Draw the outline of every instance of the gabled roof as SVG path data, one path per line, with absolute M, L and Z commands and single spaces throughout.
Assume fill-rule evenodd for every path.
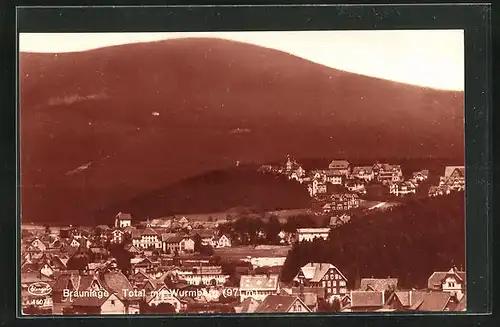
M 384 291 L 352 291 L 350 296 L 351 298 L 351 308 L 366 307 L 382 307 L 384 304 Z
M 330 164 L 329 163 L 329 168 L 346 169 L 349 167 L 350 163 L 346 160 L 332 160 Z
M 158 234 L 157 232 L 150 227 L 147 227 L 142 231 L 141 235 L 144 236 L 148 235 L 149 236 L 157 236 Z
M 422 311 L 443 311 L 450 301 L 452 297 L 450 293 L 446 292 L 434 292 L 436 291 L 428 292 L 424 292 L 412 291 L 411 296 L 412 304 L 410 308 L 411 310 Z
M 194 229 L 190 231 L 190 235 L 193 236 L 198 235 L 202 238 L 209 238 L 214 236 L 214 230 L 212 229 Z M 162 235 L 163 237 L 163 234 Z
M 271 313 L 288 312 L 294 304 L 295 302 L 299 301 L 303 305 L 306 310 L 310 312 L 310 310 L 297 296 L 275 295 L 268 295 L 261 303 L 256 309 L 255 312 L 262 313 L 270 312 Z
M 261 302 L 254 299 L 255 298 L 249 297 L 244 300 L 243 300 L 239 306 L 239 313 L 251 313 L 255 312 L 255 311 L 260 304 Z
M 456 311 L 465 311 L 467 307 L 467 297 L 465 293 L 462 298 L 453 310 Z
M 279 275 L 243 275 L 240 279 L 240 290 L 277 290 L 279 286 Z
M 174 235 L 176 236 L 172 236 L 168 237 L 164 240 L 163 241 L 167 243 L 178 243 L 182 241 L 185 237 L 184 236 Z
M 435 290 L 440 290 L 443 280 L 450 276 L 454 276 L 459 281 L 465 285 L 466 281 L 466 275 L 465 271 L 460 271 L 452 269 L 449 270 L 451 271 L 445 272 L 435 272 L 429 277 L 428 282 L 428 289 Z
M 411 297 L 410 292 L 412 291 L 395 291 L 392 296 L 391 294 L 391 299 L 395 297 L 397 298 L 404 307 L 410 307 L 411 305 Z
M 132 219 L 131 214 L 127 213 L 121 213 L 121 212 L 117 214 L 116 217 L 119 220 L 130 220 Z
M 331 269 L 333 269 L 337 271 L 337 273 L 341 275 L 343 279 L 347 281 L 347 280 L 343 274 L 333 265 L 329 263 L 310 263 L 300 268 L 302 269 L 301 270 L 304 275 L 304 277 L 312 282 L 317 282 L 321 281 L 327 272 Z
M 363 291 L 367 291 L 371 290 L 374 291 L 383 291 L 397 288 L 398 280 L 397 278 L 387 278 L 383 279 L 375 278 L 362 278 L 360 284 L 360 290 Z
M 361 173 L 363 171 L 364 174 L 371 174 L 373 171 L 373 166 L 355 166 L 352 171 L 352 175 L 357 175 Z
M 380 168 L 384 171 L 388 171 L 386 172 L 392 171 L 394 172 L 402 170 L 401 169 L 401 165 L 393 164 L 384 163 L 380 165 Z
M 465 176 L 465 167 L 463 166 L 449 166 L 445 167 L 445 172 L 444 177 L 450 177 L 457 169 L 458 171 L 462 177 Z
M 161 235 L 161 239 L 162 241 L 166 241 L 171 238 L 174 237 L 178 236 L 177 235 L 176 233 L 162 233 Z
M 108 296 L 103 296 L 100 298 L 96 296 L 90 297 L 80 297 L 74 298 L 74 299 L 72 303 L 73 306 L 82 307 L 100 307 L 110 298 L 117 298 L 117 296 L 113 294 L 108 294 Z M 120 300 L 119 297 L 118 300 Z
M 126 300 L 123 296 L 123 289 L 133 290 L 133 286 L 127 278 L 122 272 L 118 271 L 108 271 L 102 274 L 102 279 L 107 287 L 106 288 L 110 291 L 114 292 L 120 300 Z M 126 298 L 129 299 L 131 298 Z

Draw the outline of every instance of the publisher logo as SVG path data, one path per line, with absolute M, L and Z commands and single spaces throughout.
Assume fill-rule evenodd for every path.
M 44 296 L 50 294 L 52 290 L 51 286 L 47 283 L 43 282 L 36 282 L 28 286 L 28 291 L 31 295 L 40 296 Z

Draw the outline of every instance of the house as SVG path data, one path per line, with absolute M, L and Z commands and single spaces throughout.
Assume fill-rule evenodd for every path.
M 146 297 L 146 303 L 151 306 L 155 306 L 163 303 L 167 303 L 172 305 L 177 313 L 183 310 L 186 306 L 186 302 L 179 299 L 177 290 L 173 290 L 169 289 L 166 285 L 160 285 Z
M 299 313 L 312 312 L 307 306 L 300 298 L 296 296 L 284 295 L 268 295 L 260 304 L 255 310 L 256 313 Z
M 153 270 L 155 266 L 155 262 L 153 262 L 149 257 L 143 256 L 145 257 L 141 257 L 131 258 L 130 261 L 132 270 L 135 274 L 141 271 L 145 273 L 149 273 Z
M 79 248 L 81 244 L 80 241 L 79 242 L 76 238 L 72 238 L 70 242 L 69 241 L 69 246 L 76 248 Z
M 344 160 L 332 160 L 328 167 L 331 170 L 335 170 L 341 173 L 346 176 L 348 176 L 350 173 L 350 164 L 348 161 Z
M 398 280 L 397 278 L 365 278 L 361 279 L 359 290 L 362 291 L 393 291 L 397 290 Z
M 444 186 L 448 187 L 452 190 L 457 191 L 463 191 L 465 188 L 465 166 L 446 166 L 444 176 L 441 176 L 440 179 L 439 186 Z
M 164 253 L 165 252 L 173 253 L 177 252 L 178 254 L 182 253 L 193 252 L 194 250 L 194 240 L 190 237 L 186 235 L 185 236 L 179 235 L 174 236 L 170 236 L 170 234 L 162 234 L 161 247 Z
M 342 185 L 346 176 L 345 172 L 343 170 L 327 169 L 329 170 L 325 170 L 323 174 L 324 174 L 325 181 L 334 185 Z
M 397 196 L 404 196 L 410 194 L 415 194 L 416 192 L 416 185 L 410 181 L 403 181 L 401 182 L 389 182 L 389 193 L 394 195 Z
M 132 218 L 130 214 L 128 213 L 121 213 L 121 212 L 117 214 L 115 218 L 115 227 L 120 228 L 124 228 L 130 226 L 131 226 Z
M 37 237 L 31 241 L 29 245 L 27 250 L 30 252 L 39 252 L 39 251 L 43 252 L 47 250 L 48 246 L 48 244 L 46 244 L 39 238 Z
M 423 182 L 424 181 L 428 179 L 429 174 L 429 170 L 420 170 L 422 171 L 414 172 L 412 174 L 412 180 L 413 180 L 417 183 Z
M 281 170 L 281 173 L 285 174 L 290 179 L 294 179 L 298 181 L 300 181 L 303 176 L 304 178 L 305 174 L 305 170 L 298 164 L 296 160 L 292 158 L 288 154 L 287 159 L 287 160 Z
M 269 257 L 265 256 L 258 256 L 254 257 L 250 257 L 249 263 L 250 262 L 251 263 L 253 267 L 281 267 L 283 266 L 285 261 L 286 261 L 286 256 L 273 256 Z M 241 260 L 244 261 L 248 261 L 246 260 Z
M 411 291 L 411 305 L 408 310 L 415 311 L 435 311 L 439 312 L 444 311 L 450 311 L 455 308 L 456 308 L 460 301 L 453 295 L 448 292 L 433 291 L 429 292 L 415 291 Z
M 317 292 L 305 292 L 305 288 L 302 284 L 297 291 L 292 288 L 291 293 L 292 296 L 296 296 L 300 298 L 302 301 L 308 308 L 311 312 L 317 312 L 318 310 L 318 304 L 319 304 L 318 300 L 319 296 L 318 296 Z
M 111 233 L 112 237 L 111 242 L 113 243 L 117 243 L 119 244 L 123 242 L 124 240 L 124 236 L 125 232 L 122 230 L 118 229 L 114 229 Z
M 452 311 L 460 309 L 460 301 L 454 296 L 447 292 L 437 291 L 421 291 L 411 290 L 409 291 L 397 291 L 391 294 L 387 300 L 385 307 L 398 311 Z
M 385 303 L 384 295 L 384 291 L 350 291 L 350 304 L 341 310 L 347 312 L 371 312 L 379 310 L 383 308 Z
M 430 197 L 433 197 L 447 194 L 446 195 L 451 193 L 451 187 L 444 185 L 440 186 L 430 186 L 428 193 L 429 198 Z
M 182 267 L 178 273 L 178 277 L 186 282 L 191 285 L 208 285 L 215 286 L 222 285 L 229 279 L 230 275 L 223 274 L 221 266 L 205 266 L 201 265 L 196 267 Z
M 279 275 L 242 275 L 240 279 L 240 286 L 239 290 L 240 296 L 240 302 L 243 302 L 245 299 L 250 297 L 256 300 L 261 301 L 265 299 L 269 295 L 274 295 L 279 294 L 280 290 L 279 279 Z
M 132 244 L 127 244 L 125 247 L 125 251 L 126 251 L 134 255 L 135 256 L 139 255 L 143 253 L 143 250 L 142 250 L 136 246 L 135 246 Z
M 236 313 L 252 313 L 256 310 L 260 303 L 260 302 L 256 300 L 251 297 L 248 297 L 238 305 L 234 307 Z
M 454 267 L 446 272 L 435 272 L 429 277 L 428 282 L 428 289 L 436 291 L 444 291 L 456 296 L 460 300 L 464 296 L 466 288 L 466 275 L 465 271 L 460 271 Z
M 137 305 L 140 298 L 126 294 L 125 290 L 133 290 L 133 287 L 127 278 L 119 270 L 103 271 L 101 273 L 93 275 L 82 275 L 74 271 L 68 271 L 59 275 L 55 281 L 53 289 L 53 314 L 62 314 L 72 307 L 74 312 L 78 314 L 127 314 L 136 312 Z
M 364 180 L 357 178 L 351 178 L 347 180 L 346 179 L 345 186 L 350 192 L 362 193 L 364 194 L 366 193 L 366 189 Z
M 330 211 L 348 211 L 359 207 L 360 203 L 359 195 L 352 193 L 335 193 L 330 195 L 327 201 L 330 205 Z
M 215 233 L 213 229 L 194 229 L 190 231 L 190 235 L 193 239 L 198 236 L 201 240 L 201 245 L 214 247 L 216 242 L 215 241 Z
M 317 238 L 320 238 L 326 241 L 328 237 L 330 232 L 330 228 L 328 227 L 326 228 L 298 228 L 296 234 L 296 238 L 299 242 L 308 241 L 312 241 Z
M 335 266 L 329 263 L 309 263 L 301 268 L 296 276 L 295 275 L 294 281 L 300 285 L 304 285 L 306 287 L 314 287 L 321 288 L 326 298 L 335 297 L 340 299 L 347 294 L 347 279 Z
M 97 297 L 79 297 L 74 299 L 72 305 L 73 310 L 74 314 L 80 314 L 84 315 L 93 314 L 125 314 L 127 313 L 125 305 L 115 294 L 111 294 L 107 292 L 101 298 Z
M 346 214 L 341 214 L 343 215 L 340 215 L 332 216 L 330 219 L 329 227 L 334 227 L 342 225 L 347 223 L 351 220 L 351 216 Z
M 401 170 L 401 165 L 387 164 L 379 164 L 377 169 L 378 173 L 377 174 L 377 181 L 386 184 L 390 182 L 398 182 L 402 181 L 403 177 L 402 168 Z
M 132 236 L 132 244 L 138 248 L 147 249 L 162 249 L 162 242 L 158 233 L 149 226 L 145 228 L 146 229 L 133 231 Z
M 320 180 L 315 178 L 314 180 L 307 185 L 308 191 L 311 197 L 313 197 L 319 194 L 323 194 L 327 193 L 327 187 L 326 182 Z
M 218 248 L 231 247 L 231 241 L 229 237 L 227 235 L 223 234 L 216 240 L 216 247 Z
M 361 180 L 364 180 L 365 182 L 369 182 L 373 181 L 375 177 L 374 173 L 373 166 L 357 166 L 352 169 L 352 171 L 351 176 Z
M 467 307 L 467 297 L 465 293 L 464 295 L 454 307 L 450 308 L 450 311 L 466 311 Z

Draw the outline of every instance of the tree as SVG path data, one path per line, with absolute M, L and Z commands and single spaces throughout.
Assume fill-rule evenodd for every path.
M 126 275 L 129 275 L 131 271 L 131 264 L 130 260 L 133 256 L 130 252 L 126 251 L 123 243 L 121 244 L 110 244 L 109 250 L 112 257 L 116 259 L 117 265 L 120 270 Z
M 195 234 L 192 238 L 194 242 L 194 251 L 197 252 L 201 252 L 202 247 L 203 247 L 202 243 L 202 239 L 200 235 L 199 234 Z
M 210 256 L 214 255 L 214 250 L 212 246 L 208 245 L 203 246 L 202 244 L 200 251 L 200 254 L 208 256 Z
M 45 224 L 44 227 L 44 232 L 47 236 L 48 235 L 51 233 L 50 228 L 51 227 L 47 224 Z
M 209 222 L 213 222 L 214 220 L 215 219 L 211 216 L 209 216 L 207 220 Z
M 69 259 L 66 264 L 68 270 L 77 270 L 81 272 L 85 270 L 87 268 L 88 264 L 90 261 L 88 257 L 85 253 L 77 252 L 70 258 Z
M 281 231 L 281 224 L 278 218 L 274 215 L 270 217 L 268 222 L 266 226 L 266 238 L 269 244 L 279 244 L 279 237 L 278 235 Z

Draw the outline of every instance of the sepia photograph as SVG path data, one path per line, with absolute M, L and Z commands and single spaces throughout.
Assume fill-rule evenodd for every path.
M 467 312 L 465 181 L 464 30 L 444 30 L 367 30 L 90 33 L 20 33 L 18 61 L 20 180 L 20 308 L 24 316 L 55 315 L 251 314 L 256 313 L 294 314 L 380 312 Z

